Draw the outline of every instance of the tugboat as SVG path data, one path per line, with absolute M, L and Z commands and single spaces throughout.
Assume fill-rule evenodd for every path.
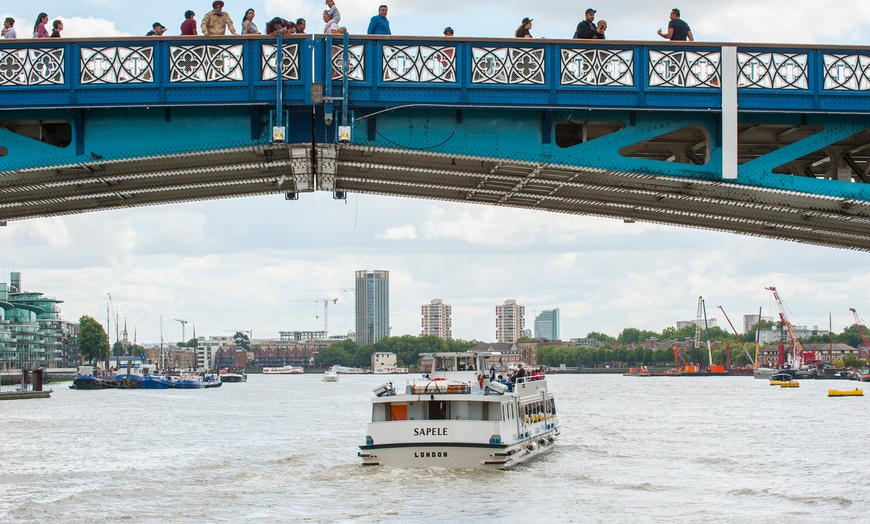
M 391 381 L 373 389 L 371 422 L 367 424 L 366 439 L 358 454 L 364 465 L 373 466 L 506 469 L 551 450 L 560 431 L 553 395 L 543 372 L 527 374 L 521 366 L 512 381 L 497 381 L 495 377 L 498 353 L 480 352 L 422 354 L 432 360 L 434 371 L 420 379 L 408 381 L 404 387 L 396 388 Z

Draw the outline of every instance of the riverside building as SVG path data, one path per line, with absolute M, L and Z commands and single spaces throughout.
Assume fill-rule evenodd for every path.
M 11 272 L 10 283 L 0 283 L 0 371 L 27 368 L 45 368 L 74 367 L 79 364 L 77 340 L 78 325 L 62 320 L 59 305 L 62 301 L 39 292 L 29 292 L 23 291 L 20 272 Z
M 507 299 L 503 305 L 496 306 L 496 341 L 502 343 L 513 343 L 523 334 L 524 322 L 524 315 L 525 307 L 521 305 L 517 305 L 515 299 Z
M 545 310 L 535 317 L 534 326 L 534 339 L 560 340 L 560 313 L 558 308 L 550 310 Z
M 442 299 L 432 299 L 429 304 L 425 304 L 421 307 L 422 319 L 422 335 L 432 335 L 444 339 L 448 339 L 452 338 L 452 323 L 451 314 L 452 310 L 451 306 L 444 304 Z
M 389 335 L 389 271 L 383 270 L 368 271 L 363 269 L 355 272 L 355 284 L 356 316 L 355 328 L 356 342 L 361 345 L 369 345 L 375 343 Z

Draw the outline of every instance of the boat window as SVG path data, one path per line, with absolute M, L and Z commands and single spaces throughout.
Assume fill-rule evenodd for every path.
M 443 420 L 448 418 L 447 402 L 443 401 L 429 401 L 429 420 Z

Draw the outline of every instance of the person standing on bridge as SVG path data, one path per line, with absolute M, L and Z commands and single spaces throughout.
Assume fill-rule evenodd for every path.
M 578 23 L 573 38 L 578 39 L 589 39 L 604 38 L 604 33 L 596 25 L 594 21 L 597 11 L 589 7 L 585 12 L 585 19 Z
M 161 23 L 155 22 L 152 26 L 152 30 L 147 32 L 145 36 L 162 36 L 166 29 Z
M 186 20 L 180 26 L 182 36 L 197 36 L 197 26 L 195 18 L 195 12 L 191 10 L 187 10 L 184 15 Z
M 7 17 L 4 21 L 4 27 L 2 31 L 3 38 L 9 39 L 13 39 L 17 37 L 16 33 L 13 26 L 14 26 L 15 21 L 12 17 Z
M 224 2 L 220 0 L 213 1 L 213 10 L 206 14 L 203 18 L 201 24 L 201 28 L 204 36 L 221 36 L 226 34 L 227 28 L 234 35 L 238 35 L 231 18 L 228 14 L 223 12 Z
M 305 34 L 305 31 L 307 27 L 307 21 L 303 18 L 298 18 L 296 21 L 296 28 L 297 34 Z
M 515 32 L 515 37 L 520 38 L 532 38 L 532 35 L 530 34 L 530 30 L 532 27 L 532 21 L 534 20 L 527 17 L 522 20 L 521 24 Z
M 693 35 L 688 24 L 680 18 L 680 11 L 677 7 L 671 10 L 669 17 L 670 17 L 670 20 L 667 33 L 663 33 L 661 29 L 658 29 L 657 34 L 661 37 L 673 41 L 694 41 Z
M 388 8 L 386 5 L 380 5 L 378 14 L 372 17 L 366 34 L 373 35 L 391 35 L 391 32 L 389 22 L 387 18 Z
M 61 38 L 61 32 L 64 28 L 63 22 L 58 19 L 53 22 L 53 30 L 50 36 L 52 38 Z
M 242 28 L 242 34 L 260 34 L 257 26 L 253 22 L 255 15 L 255 9 L 249 8 L 245 13 L 243 17 Z
M 48 23 L 49 19 L 48 15 L 44 12 L 37 15 L 35 26 L 34 24 L 33 38 L 45 38 L 49 37 L 49 34 L 46 25 Z

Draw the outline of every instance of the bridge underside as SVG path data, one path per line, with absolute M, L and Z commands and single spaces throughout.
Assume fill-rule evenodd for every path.
M 68 165 L 25 169 L 8 173 L 0 190 L 0 219 L 62 215 L 96 210 L 264 194 L 284 194 L 289 200 L 310 191 L 350 192 L 493 205 L 690 227 L 870 251 L 870 203 L 838 198 L 821 198 L 788 191 L 739 186 L 732 183 L 641 174 L 596 168 L 574 168 L 555 164 L 426 152 L 371 146 L 298 143 L 285 145 L 261 145 L 204 152 L 160 155 L 128 160 L 95 161 Z
M 860 250 L 870 251 L 870 118 L 852 116 L 742 115 L 738 127 L 738 179 L 723 180 L 718 116 L 714 113 L 638 113 L 626 111 L 549 111 L 541 109 L 502 111 L 417 107 L 378 112 L 356 108 L 351 143 L 335 143 L 334 130 L 309 110 L 292 111 L 287 145 L 268 143 L 269 112 L 265 107 L 207 108 L 8 112 L 0 122 L 0 221 L 189 201 L 271 194 L 293 199 L 312 191 L 374 194 L 515 207 L 699 228 Z

